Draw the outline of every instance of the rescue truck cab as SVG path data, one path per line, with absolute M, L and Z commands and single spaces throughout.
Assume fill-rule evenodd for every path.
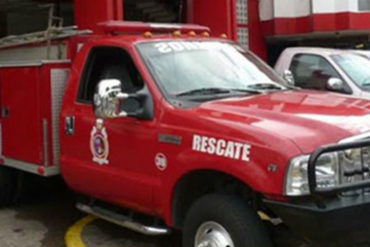
M 70 188 L 83 197 L 76 206 L 83 211 L 148 235 L 168 234 L 173 229 L 183 229 L 183 247 L 265 247 L 279 245 L 276 233 L 288 231 L 296 246 L 352 246 L 369 243 L 370 221 L 370 101 L 332 93 L 289 88 L 275 72 L 256 56 L 223 37 L 209 38 L 209 28 L 192 25 L 162 25 L 139 23 L 108 22 L 101 25 L 106 35 L 78 35 L 51 44 L 66 47 L 66 61 L 42 61 L 37 64 L 5 64 L 0 68 L 1 88 L 1 136 L 0 205 L 8 205 L 13 199 L 18 170 L 49 176 L 60 173 Z

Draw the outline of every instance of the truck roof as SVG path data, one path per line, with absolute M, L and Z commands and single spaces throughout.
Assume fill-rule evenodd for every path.
M 113 21 L 109 21 L 98 24 L 108 36 L 102 36 L 99 42 L 107 42 L 116 43 L 125 42 L 136 43 L 144 41 L 158 41 L 169 40 L 173 41 L 176 40 L 180 41 L 187 40 L 197 40 L 202 41 L 206 40 L 221 41 L 227 40 L 225 36 L 218 38 L 210 38 L 210 29 L 204 26 L 189 24 L 168 24 L 154 23 Z
M 146 42 L 167 41 L 179 41 L 177 42 L 186 41 L 214 41 L 229 42 L 233 42 L 230 40 L 221 38 L 211 37 L 203 37 L 199 35 L 192 37 L 194 36 L 189 36 L 186 34 L 181 34 L 181 36 L 165 35 L 160 34 L 158 35 L 154 35 L 150 37 L 146 37 L 143 35 L 121 35 L 106 37 L 105 36 L 98 39 L 94 39 L 93 43 L 94 42 L 101 43 L 113 43 L 118 45 L 124 43 L 137 43 Z
M 135 22 L 125 21 L 108 21 L 106 22 L 99 23 L 99 25 L 104 32 L 104 33 L 108 34 L 131 33 L 141 33 L 145 32 L 162 33 L 170 33 L 175 31 L 188 32 L 211 32 L 209 27 L 193 24 L 178 24 L 156 23 Z
M 330 48 L 310 47 L 291 47 L 293 48 L 289 48 L 285 49 L 284 53 L 287 54 L 294 55 L 292 54 L 302 53 L 306 53 L 324 55 L 332 55 L 342 53 L 353 53 L 353 51 L 347 50 L 336 49 Z

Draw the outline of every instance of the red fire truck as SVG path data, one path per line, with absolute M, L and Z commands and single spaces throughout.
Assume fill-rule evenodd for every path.
M 46 35 L 38 33 L 3 40 L 0 52 L 0 107 L 0 205 L 9 205 L 13 200 L 21 173 L 26 172 L 48 177 L 60 174 L 71 189 L 82 196 L 76 206 L 81 210 L 120 225 L 148 235 L 169 234 L 172 228 L 183 230 L 183 247 L 266 247 L 280 244 L 277 233 L 289 233 L 279 240 L 293 239 L 295 246 L 350 246 L 369 243 L 370 221 L 370 140 L 370 101 L 325 92 L 305 91 L 287 87 L 277 74 L 256 56 L 225 38 L 210 38 L 207 27 L 192 25 L 173 25 L 118 22 L 114 21 L 101 24 L 102 36 L 69 28 L 49 30 Z

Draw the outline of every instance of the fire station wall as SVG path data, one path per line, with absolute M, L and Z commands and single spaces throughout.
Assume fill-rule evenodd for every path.
M 75 14 L 75 21 L 77 26 L 81 29 L 90 29 L 96 32 L 101 32 L 97 25 L 97 23 L 110 20 L 123 20 L 123 0 L 74 0 Z
M 291 18 L 302 17 L 307 16 L 311 14 L 311 1 L 309 0 L 297 0 L 293 1 L 289 0 L 273 0 L 274 19 L 275 18 Z
M 310 0 L 297 0 L 293 1 L 287 0 L 260 0 L 260 5 L 259 9 L 262 28 L 265 36 L 285 35 L 289 35 L 328 31 L 359 30 L 365 30 L 370 29 L 370 21 L 368 21 L 370 16 L 370 0 Z
M 312 18 L 313 31 L 321 31 L 344 30 L 365 30 L 370 28 L 370 20 L 369 22 L 370 14 L 370 0 L 343 0 L 339 1 L 331 0 L 322 1 L 318 0 L 312 0 L 313 11 Z
M 300 32 L 310 32 L 310 25 L 309 18 L 311 14 L 311 0 L 297 0 L 293 1 L 287 0 L 261 0 L 259 7 L 259 15 L 263 32 L 265 36 L 272 35 L 290 34 L 295 32 L 296 30 L 300 30 Z
M 355 0 L 340 0 L 342 1 L 334 0 L 324 0 L 326 1 L 318 0 L 312 0 L 312 5 L 313 13 L 315 14 L 322 13 L 326 13 L 347 12 L 353 12 L 358 11 L 359 1 Z
M 147 0 L 143 1 L 131 0 L 123 0 L 124 8 L 124 20 L 133 21 L 155 22 L 158 23 L 177 23 L 182 21 L 183 17 L 181 12 L 185 12 L 184 8 L 187 7 L 183 4 L 184 0 Z
M 266 46 L 260 25 L 258 13 L 259 0 L 220 0 L 216 1 L 212 0 L 178 0 L 178 5 L 183 4 L 178 10 L 187 11 L 183 21 L 187 23 L 194 23 L 211 27 L 213 37 L 225 33 L 229 36 L 228 37 L 237 41 L 242 41 L 243 46 L 250 49 L 256 53 L 262 58 L 266 58 Z M 82 29 L 91 29 L 98 32 L 100 31 L 95 23 L 108 20 L 120 20 L 125 19 L 123 15 L 125 10 L 124 7 L 128 8 L 132 6 L 138 11 L 145 7 L 142 6 L 138 2 L 131 0 L 74 0 L 75 6 L 75 16 L 76 24 Z M 241 23 L 236 16 L 240 17 L 240 8 L 237 16 L 237 7 L 236 2 L 245 4 L 246 8 L 242 8 L 246 12 L 244 17 L 245 21 Z M 166 5 L 164 0 L 154 0 L 148 2 L 158 2 L 158 5 Z M 127 17 L 131 20 L 134 17 L 128 15 Z M 181 19 L 176 17 L 173 19 Z
M 267 59 L 267 47 L 265 37 L 263 34 L 263 30 L 261 24 L 259 16 L 259 8 L 260 4 L 259 0 L 248 0 L 248 18 L 249 40 L 249 48 L 252 52 L 256 53 L 259 57 L 265 60 Z
M 43 7 L 34 1 L 30 0 L 15 0 L 8 4 L 2 3 L 5 1 L 0 1 L 0 37 L 27 33 L 45 30 L 47 28 L 49 11 L 48 7 Z M 63 22 L 65 26 L 70 26 L 74 24 L 73 15 L 73 3 L 67 0 L 57 3 L 55 6 L 55 15 L 63 18 Z M 39 3 L 45 4 L 50 3 L 50 0 L 46 0 Z
M 187 22 L 192 23 L 209 26 L 211 29 L 213 35 L 219 35 L 225 33 L 233 39 L 236 39 L 236 31 L 235 8 L 235 0 L 221 0 L 217 1 L 211 0 L 188 0 L 187 5 Z
M 262 58 L 266 60 L 266 45 L 264 37 L 262 33 L 258 12 L 259 6 L 259 0 L 238 0 L 221 0 L 217 1 L 211 0 L 187 0 L 187 23 L 194 23 L 204 25 L 211 27 L 213 37 L 226 32 L 229 38 L 239 41 L 244 46 L 254 52 Z M 245 16 L 239 11 L 246 11 Z

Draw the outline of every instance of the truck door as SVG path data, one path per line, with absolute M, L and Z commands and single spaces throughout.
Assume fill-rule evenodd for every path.
M 292 73 L 295 81 L 295 85 L 302 88 L 307 89 L 323 90 L 323 91 L 327 90 L 327 81 L 331 78 L 339 78 L 344 81 L 336 70 L 329 62 L 327 59 L 321 56 L 313 54 L 305 54 L 301 53 L 294 56 L 291 62 L 289 69 Z
M 115 47 L 93 47 L 90 51 L 81 79 L 76 101 L 72 107 L 64 108 L 62 117 L 69 127 L 73 126 L 73 131 L 64 134 L 62 146 L 62 172 L 68 184 L 74 189 L 85 194 L 114 203 L 135 208 L 139 204 L 142 210 L 150 210 L 152 202 L 152 192 L 153 186 L 156 182 L 155 178 L 156 170 L 154 163 L 155 151 L 155 143 L 158 133 L 155 121 L 143 121 L 132 118 L 106 119 L 107 120 L 97 119 L 93 112 L 93 95 L 98 82 L 104 79 L 119 79 L 122 83 L 122 90 L 127 93 L 132 93 L 143 88 L 144 83 L 130 55 L 124 49 Z

